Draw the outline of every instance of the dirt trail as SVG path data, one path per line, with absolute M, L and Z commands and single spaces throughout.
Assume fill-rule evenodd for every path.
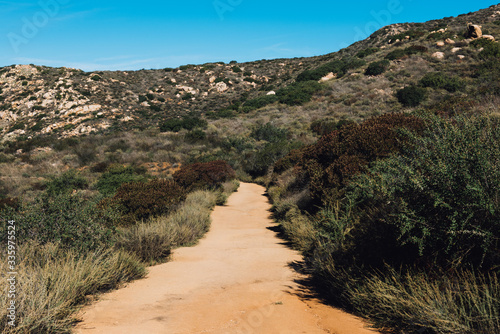
M 286 247 L 273 231 L 267 229 L 274 224 L 269 218 L 269 203 L 264 195 L 264 188 L 253 184 L 242 183 L 238 192 L 230 197 L 226 206 L 216 208 L 212 214 L 212 228 L 196 247 L 176 249 L 171 262 L 149 268 L 149 275 L 144 279 L 136 281 L 123 288 L 101 296 L 99 301 L 85 309 L 82 317 L 84 321 L 76 327 L 75 332 L 83 334 L 100 333 L 112 334 L 141 333 L 189 334 L 198 333 L 250 334 L 306 333 L 367 334 L 375 332 L 365 328 L 361 320 L 343 312 L 329 307 L 312 298 L 299 297 L 304 290 L 295 281 L 305 278 L 288 265 L 293 262 L 301 260 L 301 255 Z

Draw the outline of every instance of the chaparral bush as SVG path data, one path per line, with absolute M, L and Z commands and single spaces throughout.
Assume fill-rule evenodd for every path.
M 212 189 L 221 186 L 224 182 L 235 178 L 235 173 L 231 166 L 226 161 L 218 160 L 204 163 L 196 163 L 182 166 L 180 170 L 176 171 L 173 176 L 174 180 L 180 185 L 186 189 L 190 190 L 207 188 Z

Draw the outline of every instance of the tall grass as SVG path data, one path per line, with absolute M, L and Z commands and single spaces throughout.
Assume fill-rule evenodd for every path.
M 437 278 L 432 278 L 422 272 L 401 274 L 393 269 L 389 269 L 386 273 L 373 274 L 367 277 L 362 284 L 349 290 L 349 295 L 355 310 L 366 316 L 381 328 L 388 327 L 411 332 L 423 332 L 459 334 L 474 333 L 500 333 L 500 288 L 497 275 L 492 273 L 488 276 L 484 276 L 465 271 L 459 273 L 451 279 L 445 276 Z
M 17 256 L 18 260 L 16 280 L 16 328 L 7 324 L 7 306 L 10 300 L 5 292 L 0 295 L 0 304 L 4 306 L 0 310 L 0 328 L 2 333 L 59 333 L 68 332 L 75 319 L 72 315 L 85 300 L 86 295 L 92 294 L 104 289 L 111 289 L 127 281 L 143 277 L 146 273 L 145 268 L 136 257 L 125 252 L 109 249 L 90 252 L 83 255 L 76 251 L 65 249 L 56 244 L 50 243 L 42 245 L 33 242 L 29 242 L 19 246 Z M 2 253 L 0 264 L 0 272 L 5 273 L 9 272 L 6 259 Z M 7 291 L 7 281 L 3 278 L 0 284 L 2 292 Z
M 149 264 L 153 264 L 166 261 L 172 249 L 177 247 L 189 245 L 193 244 L 207 232 L 210 226 L 210 214 L 213 207 L 221 202 L 221 195 L 225 201 L 230 192 L 234 192 L 237 188 L 237 183 L 231 181 L 224 186 L 224 191 L 208 191 L 200 190 L 190 193 L 179 209 L 167 216 L 161 216 L 153 218 L 147 221 L 138 223 L 130 228 L 122 229 L 115 246 L 136 255 L 143 261 Z

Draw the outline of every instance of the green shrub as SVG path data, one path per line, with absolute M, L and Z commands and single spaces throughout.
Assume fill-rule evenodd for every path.
M 264 176 L 273 165 L 273 164 L 286 155 L 292 150 L 297 149 L 303 145 L 299 142 L 291 142 L 284 139 L 270 141 L 254 155 L 249 159 L 245 162 L 244 171 L 254 177 Z
M 204 128 L 208 125 L 206 121 L 198 117 L 189 116 L 185 116 L 185 117 L 181 119 L 177 118 L 172 118 L 164 122 L 160 126 L 160 131 L 163 132 L 171 131 L 174 132 L 178 132 L 182 129 L 191 130 L 198 127 L 200 128 Z
M 141 181 L 144 182 L 148 180 L 147 176 L 143 175 L 145 171 L 129 166 L 124 166 L 116 165 L 111 167 L 104 173 L 100 176 L 98 181 L 95 186 L 99 191 L 99 192 L 105 196 L 110 196 L 114 195 L 116 191 L 122 184 L 130 182 L 137 182 Z
M 119 216 L 113 211 L 108 209 L 100 209 L 96 206 L 100 198 L 85 198 L 78 195 L 65 194 L 57 195 L 44 195 L 36 198 L 34 203 L 22 203 L 17 211 L 10 211 L 7 216 L 11 219 L 16 221 L 16 239 L 21 243 L 33 240 L 43 244 L 51 242 L 59 243 L 66 247 L 84 251 L 101 247 L 110 241 L 113 234 L 113 228 Z M 5 228 L 6 221 L 0 221 L 1 226 Z M 6 237 L 6 233 L 0 238 L 3 243 Z
M 252 109 L 259 109 L 269 104 L 271 104 L 277 101 L 278 99 L 276 95 L 264 95 L 266 96 L 262 96 L 249 100 L 248 100 L 244 103 L 244 107 L 248 107 Z
M 385 72 L 389 66 L 390 64 L 388 60 L 380 60 L 382 61 L 378 61 L 370 63 L 365 72 L 365 75 L 370 75 L 374 76 L 379 75 Z
M 291 106 L 296 105 L 301 105 L 307 102 L 311 101 L 313 95 L 322 89 L 322 85 L 315 81 L 307 81 L 301 82 L 294 83 L 284 88 L 282 88 L 275 93 L 278 98 L 280 103 L 283 103 Z
M 52 180 L 46 183 L 46 191 L 48 195 L 53 196 L 70 193 L 74 190 L 82 189 L 86 189 L 88 186 L 88 182 L 85 178 L 81 176 L 74 170 L 69 170 L 61 175 L 52 179 Z
M 195 129 L 191 131 L 190 131 L 185 135 L 185 139 L 192 142 L 201 141 L 205 140 L 207 137 L 206 133 L 202 130 L 200 129 Z
M 386 54 L 385 59 L 390 60 L 394 60 L 402 58 L 407 55 L 404 49 L 399 48 L 392 51 L 387 55 Z
M 313 70 L 306 70 L 298 75 L 296 80 L 297 82 L 312 81 L 318 81 L 323 77 L 330 73 L 336 74 L 338 78 L 342 77 L 347 71 L 351 69 L 355 69 L 365 65 L 365 61 L 355 58 L 343 58 L 340 60 L 335 60 L 319 67 Z
M 363 58 L 370 55 L 375 53 L 379 51 L 379 48 L 369 48 L 362 50 L 357 53 L 356 56 L 359 58 Z
M 270 142 L 279 142 L 287 139 L 289 135 L 289 130 L 281 128 L 275 126 L 270 123 L 265 124 L 261 125 L 256 128 L 251 132 L 250 136 L 255 139 L 259 141 L 264 140 Z
M 180 170 L 176 171 L 173 176 L 174 180 L 180 185 L 186 189 L 190 190 L 197 189 L 212 189 L 220 187 L 225 182 L 234 178 L 235 178 L 235 172 L 227 162 L 219 160 L 203 163 L 196 163 L 188 165 L 183 165 Z
M 427 74 L 418 82 L 424 87 L 428 87 L 444 89 L 450 92 L 455 92 L 465 86 L 461 79 L 456 76 L 451 77 L 441 72 L 432 72 Z
M 234 73 L 239 73 L 243 72 L 239 66 L 234 66 L 233 65 L 232 70 Z
M 500 219 L 500 134 L 498 122 L 485 117 L 480 117 L 476 119 L 456 118 L 452 122 L 433 118 L 431 125 L 424 133 L 423 137 L 410 135 L 411 146 L 401 151 L 401 155 L 375 164 L 368 174 L 362 176 L 354 182 L 351 197 L 361 210 L 360 221 L 367 230 L 376 225 L 380 226 L 382 222 L 375 217 L 384 217 L 385 228 L 378 233 L 392 234 L 397 242 L 389 252 L 402 253 L 407 250 L 403 260 L 413 264 L 416 260 L 424 265 L 436 262 L 446 267 L 466 267 L 471 265 L 488 269 L 500 265 L 499 225 Z M 371 229 L 366 238 L 377 239 L 376 233 Z
M 406 107 L 414 107 L 419 105 L 423 101 L 427 98 L 426 89 L 415 85 L 411 85 L 397 91 L 396 96 L 401 104 Z

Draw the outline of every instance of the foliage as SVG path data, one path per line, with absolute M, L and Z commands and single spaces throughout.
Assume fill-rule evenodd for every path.
M 278 99 L 276 95 L 267 95 L 263 96 L 257 97 L 256 98 L 248 100 L 244 103 L 244 106 L 249 107 L 252 109 L 259 109 L 269 104 L 271 104 L 277 101 Z
M 275 162 L 282 158 L 292 150 L 297 149 L 303 145 L 299 142 L 293 141 L 291 142 L 287 140 L 281 139 L 283 140 L 269 142 L 264 145 L 258 152 L 247 161 L 244 167 L 245 172 L 249 174 L 254 177 L 262 176 L 266 174 L 270 167 L 272 167 Z
M 124 183 L 133 182 L 146 181 L 148 176 L 144 175 L 144 170 L 136 168 L 129 166 L 115 165 L 110 167 L 107 171 L 100 176 L 98 181 L 95 186 L 99 191 L 99 192 L 105 196 L 112 196 L 119 187 Z
M 288 139 L 289 131 L 285 129 L 277 127 L 270 123 L 265 124 L 261 125 L 256 128 L 251 132 L 250 136 L 255 139 L 261 141 L 259 140 L 264 140 L 270 142 L 276 142 Z
M 309 180 L 309 187 L 312 199 L 317 204 L 333 203 L 341 197 L 344 188 L 353 176 L 365 170 L 368 164 L 378 159 L 388 156 L 392 153 L 399 151 L 405 138 L 394 129 L 401 127 L 416 130 L 422 129 L 423 122 L 415 117 L 403 114 L 386 114 L 368 120 L 360 124 L 347 124 L 339 129 L 325 135 L 315 144 L 304 148 L 300 152 L 292 151 L 293 157 L 288 163 L 295 161 Z M 284 160 L 277 163 L 282 166 Z
M 136 255 L 143 261 L 147 263 L 152 264 L 165 261 L 168 256 L 174 248 L 191 244 L 201 237 L 207 231 L 210 224 L 210 216 L 211 210 L 215 205 L 217 194 L 211 191 L 203 191 L 199 190 L 188 194 L 186 200 L 176 211 L 169 214 L 153 218 L 145 222 L 141 222 L 122 230 L 117 240 L 116 247 Z
M 498 266 L 500 262 L 500 225 L 500 203 L 498 199 L 500 195 L 500 134 L 498 123 L 484 116 L 477 119 L 458 118 L 451 122 L 435 118 L 422 137 L 408 134 L 412 143 L 411 148 L 402 150 L 401 155 L 377 163 L 370 169 L 370 173 L 359 177 L 354 183 L 348 194 L 362 211 L 359 219 L 364 226 L 380 225 L 381 221 L 374 218 L 384 217 L 385 232 L 396 236 L 397 244 L 392 252 L 402 252 L 396 248 L 410 250 L 405 254 L 404 261 L 418 260 L 426 264 L 436 262 L 444 266 L 463 267 L 470 265 L 487 268 Z M 371 230 L 368 238 L 376 238 L 376 234 Z
M 427 96 L 425 88 L 414 85 L 411 85 L 397 91 L 396 96 L 401 104 L 406 107 L 414 107 L 419 105 L 423 101 L 427 98 Z
M 322 89 L 322 85 L 315 81 L 306 81 L 304 82 L 300 82 L 294 83 L 286 87 L 281 89 L 276 92 L 276 96 L 278 97 L 280 103 L 283 103 L 291 106 L 296 105 L 301 105 L 307 102 L 311 101 L 312 96 L 317 92 Z
M 355 69 L 361 67 L 366 63 L 363 60 L 354 58 L 341 58 L 343 59 L 333 61 L 325 64 L 313 70 L 307 70 L 303 72 L 298 75 L 296 80 L 297 82 L 310 81 L 317 81 L 328 74 L 333 73 L 337 75 L 337 78 L 344 76 L 347 71 L 351 69 Z
M 321 120 L 314 121 L 312 122 L 310 127 L 312 131 L 318 135 L 322 136 L 329 133 L 334 131 L 335 130 L 339 129 L 345 125 L 352 124 L 353 122 L 345 119 L 337 121 Z
M 356 56 L 359 58 L 363 58 L 370 55 L 375 53 L 379 51 L 379 48 L 369 48 L 362 50 L 357 53 Z
M 86 296 L 117 287 L 133 279 L 137 279 L 145 276 L 146 272 L 145 268 L 136 257 L 122 251 L 118 251 L 111 248 L 83 253 L 77 250 L 73 250 L 54 243 L 41 244 L 34 242 L 19 244 L 16 250 L 16 264 L 16 327 L 8 325 L 8 316 L 9 310 L 5 307 L 0 310 L 0 332 L 5 334 L 44 333 L 69 333 L 73 328 L 75 321 L 75 314 L 88 300 Z M 2 252 L 0 256 L 0 270 L 5 273 L 9 272 L 6 253 Z M 1 293 L 0 298 L 0 304 L 7 305 L 10 299 L 7 293 Z M 1 280 L 0 287 L 3 291 L 7 291 L 7 280 Z
M 370 63 L 367 68 L 365 72 L 365 75 L 370 75 L 374 76 L 379 75 L 385 72 L 389 66 L 390 64 L 388 60 L 380 60 L 382 61 L 378 61 Z
M 186 194 L 183 188 L 174 181 L 170 180 L 155 179 L 147 182 L 131 182 L 123 184 L 119 187 L 115 195 L 111 198 L 101 202 L 101 206 L 106 207 L 114 207 L 122 212 L 121 225 L 129 225 L 138 221 L 165 214 L 174 211 L 181 202 L 186 198 Z
M 18 210 L 8 212 L 9 219 L 16 220 L 16 238 L 21 243 L 33 240 L 43 244 L 53 242 L 59 243 L 66 247 L 84 251 L 98 248 L 110 241 L 113 233 L 113 229 L 118 217 L 114 211 L 107 209 L 98 209 L 97 204 L 101 198 L 85 198 L 77 194 L 73 195 L 63 193 L 59 195 L 48 195 L 44 194 L 36 198 L 34 203 L 21 203 Z M 6 221 L 1 221 L 2 227 L 5 227 Z M 6 235 L 1 237 L 1 242 L 5 241 Z
M 451 77 L 441 72 L 430 72 L 425 75 L 419 82 L 423 87 L 429 87 L 436 88 L 445 89 L 450 92 L 455 92 L 463 87 L 464 87 L 464 83 L 459 78 L 455 76 Z
M 73 190 L 84 189 L 88 187 L 88 181 L 77 173 L 75 170 L 70 170 L 57 177 L 54 178 L 46 184 L 46 190 L 47 194 L 53 196 L 62 194 L 66 194 L 72 192 Z
M 196 189 L 212 189 L 220 187 L 225 182 L 234 178 L 235 178 L 235 173 L 231 166 L 226 161 L 219 160 L 203 163 L 196 163 L 188 165 L 183 165 L 180 170 L 176 171 L 173 176 L 174 180 L 181 186 L 190 191 Z
M 172 118 L 163 122 L 160 126 L 160 131 L 163 132 L 171 131 L 174 132 L 178 132 L 182 129 L 191 130 L 198 127 L 200 128 L 204 128 L 208 125 L 206 121 L 197 117 L 187 116 L 181 119 L 177 118 Z

